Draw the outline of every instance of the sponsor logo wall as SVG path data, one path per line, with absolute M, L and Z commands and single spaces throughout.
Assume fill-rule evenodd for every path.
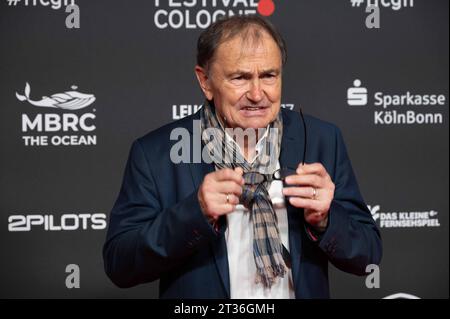
M 335 298 L 384 298 L 389 299 L 448 298 L 449 133 L 448 122 L 448 11 L 448 0 L 387 1 L 329 0 L 306 1 L 300 0 L 158 0 L 129 2 L 114 0 L 78 0 L 80 28 L 70 29 L 64 24 L 67 14 L 63 8 L 72 1 L 52 2 L 53 8 L 41 1 L 9 0 L 0 2 L 0 148 L 0 197 L 0 298 L 158 297 L 158 282 L 124 290 L 114 286 L 104 274 L 101 250 L 105 239 L 109 212 L 119 191 L 126 160 L 133 140 L 162 125 L 188 116 L 201 108 L 203 99 L 194 75 L 196 40 L 201 31 L 220 17 L 241 14 L 259 14 L 267 17 L 281 30 L 288 44 L 288 62 L 283 72 L 283 107 L 305 113 L 336 124 L 342 130 L 360 187 L 369 209 L 383 236 L 384 252 L 377 287 L 367 288 L 364 278 L 342 273 L 330 265 L 331 295 Z M 367 5 L 379 6 L 380 28 L 369 29 L 364 22 Z

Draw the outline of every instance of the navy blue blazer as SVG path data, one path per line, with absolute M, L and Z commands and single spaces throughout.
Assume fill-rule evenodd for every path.
M 187 129 L 192 136 L 193 121 L 200 119 L 198 113 L 164 126 L 136 140 L 131 149 L 119 195 L 110 215 L 109 227 L 103 253 L 106 274 L 118 287 L 129 287 L 160 279 L 160 298 L 230 298 L 229 271 L 225 238 L 226 218 L 222 218 L 219 232 L 213 229 L 202 214 L 197 197 L 198 188 L 204 176 L 215 169 L 213 164 L 199 163 L 186 163 L 174 164 L 170 159 L 170 148 L 180 140 L 170 140 L 172 130 L 178 127 Z M 321 162 L 335 183 L 335 195 L 330 207 L 328 228 L 317 243 L 306 233 L 303 210 L 286 203 L 289 227 L 289 245 L 292 258 L 292 272 L 296 298 L 329 298 L 328 261 L 343 271 L 359 275 L 366 275 L 365 269 L 368 264 L 379 264 L 382 253 L 380 234 L 360 193 L 340 130 L 333 125 L 309 116 L 305 116 L 308 133 L 306 163 Z M 299 113 L 281 109 L 284 127 L 280 157 L 280 166 L 295 169 L 302 160 L 304 139 L 303 127 Z

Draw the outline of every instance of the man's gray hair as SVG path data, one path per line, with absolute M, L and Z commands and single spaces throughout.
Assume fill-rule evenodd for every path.
M 245 40 L 251 38 L 255 40 L 259 40 L 264 32 L 268 33 L 276 43 L 280 50 L 281 54 L 282 64 L 285 65 L 287 58 L 287 51 L 285 42 L 281 35 L 271 22 L 261 16 L 255 15 L 240 15 L 238 16 L 227 17 L 218 20 L 201 33 L 197 45 L 197 65 L 198 65 L 208 70 L 216 51 L 221 44 L 239 35 Z

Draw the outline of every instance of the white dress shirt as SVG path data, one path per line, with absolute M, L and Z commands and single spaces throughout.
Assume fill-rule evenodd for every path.
M 239 204 L 233 212 L 227 215 L 227 220 L 228 226 L 225 233 L 225 237 L 227 246 L 230 284 L 230 294 L 232 299 L 247 298 L 258 299 L 262 298 L 277 299 L 286 299 L 295 298 L 295 293 L 293 285 L 292 273 L 288 268 L 284 278 L 279 277 L 270 289 L 264 287 L 262 283 L 255 283 L 256 275 L 256 267 L 253 255 L 253 238 L 254 238 L 252 221 L 250 217 L 250 212 L 243 205 Z M 274 207 L 277 216 L 280 239 L 289 252 L 289 244 L 288 221 L 284 195 L 282 194 L 283 182 L 275 180 L 271 184 L 268 191 Z M 266 138 L 266 133 L 258 142 L 255 149 L 256 153 L 254 161 L 258 155 L 258 151 L 261 151 L 262 141 Z M 279 161 L 276 169 L 280 168 Z M 225 135 L 230 139 L 229 135 Z

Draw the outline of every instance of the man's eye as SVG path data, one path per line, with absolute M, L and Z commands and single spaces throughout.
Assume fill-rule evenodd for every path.
M 244 84 L 246 79 L 245 76 L 235 76 L 231 78 L 231 82 L 237 85 L 241 85 Z

